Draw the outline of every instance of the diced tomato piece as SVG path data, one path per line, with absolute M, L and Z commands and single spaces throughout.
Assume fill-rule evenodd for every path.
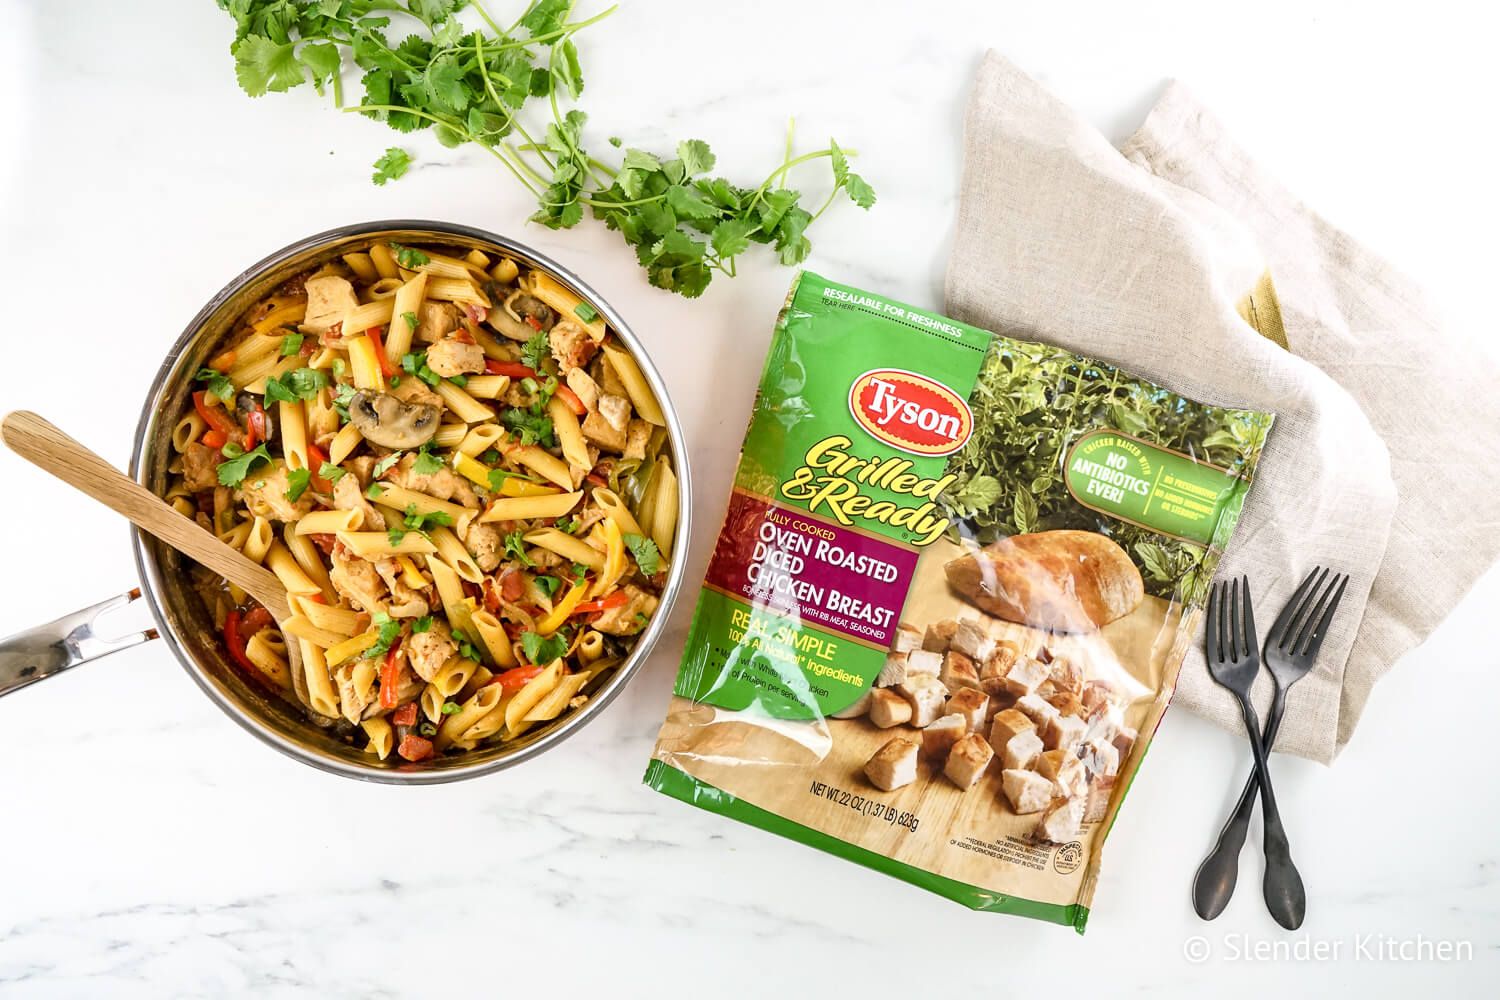
M 222 448 L 227 441 L 227 435 L 220 431 L 215 429 L 211 429 L 204 432 L 201 438 L 201 443 L 208 447 L 217 449 Z
M 597 486 L 604 487 L 608 487 L 608 481 L 601 475 L 595 472 L 590 472 L 584 477 L 587 481 Z
M 244 447 L 248 450 L 253 448 L 258 441 L 269 441 L 268 424 L 266 414 L 261 404 L 257 402 L 246 418 L 247 428 Z
M 500 577 L 500 590 L 502 598 L 507 601 L 514 602 L 521 597 L 525 589 L 525 582 L 523 574 L 515 568 L 508 568 Z
M 328 533 L 312 533 L 307 536 L 325 555 L 332 554 L 334 548 L 337 543 L 337 538 L 334 534 Z
M 241 633 L 246 640 L 273 623 L 272 617 L 269 611 L 263 607 L 257 606 L 243 614 L 240 625 Z
M 433 742 L 420 736 L 409 734 L 401 738 L 397 751 L 400 757 L 410 762 L 419 762 L 433 756 L 434 750 Z
M 327 460 L 327 454 L 315 444 L 310 442 L 306 445 L 308 456 L 308 462 L 311 473 L 310 483 L 315 491 L 331 495 L 333 488 L 332 483 L 319 475 L 318 471 Z
M 399 660 L 401 639 L 399 635 L 389 648 L 385 657 L 380 676 L 380 703 L 382 708 L 394 708 L 397 703 L 397 691 L 400 667 Z
M 391 721 L 397 725 L 412 726 L 417 724 L 418 714 L 418 706 L 416 702 L 411 702 L 395 710 L 391 716 Z

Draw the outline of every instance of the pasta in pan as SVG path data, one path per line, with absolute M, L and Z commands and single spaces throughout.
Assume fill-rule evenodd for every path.
M 268 567 L 290 591 L 296 613 L 283 635 L 265 610 L 200 567 L 195 578 L 234 662 L 269 689 L 298 700 L 311 719 L 378 756 L 416 761 L 510 740 L 579 708 L 590 696 L 593 682 L 622 660 L 658 610 L 677 519 L 676 485 L 660 406 L 635 362 L 595 309 L 549 276 L 476 251 L 375 242 L 289 281 L 242 316 L 222 351 L 197 375 L 203 386 L 172 430 L 175 476 L 167 491 L 176 508 Z M 303 670 L 293 670 L 286 650 L 298 642 Z

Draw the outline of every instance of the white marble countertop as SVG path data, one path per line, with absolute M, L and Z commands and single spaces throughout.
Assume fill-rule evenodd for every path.
M 1169 714 L 1110 841 L 1088 933 L 974 912 L 869 871 L 661 797 L 640 785 L 692 601 L 679 602 L 672 631 L 623 696 L 591 727 L 532 765 L 467 784 L 399 790 L 330 778 L 263 748 L 206 701 L 160 643 L 120 654 L 0 702 L 0 996 L 289 995 L 334 996 L 508 995 L 562 986 L 565 995 L 799 995 L 838 990 L 911 995 L 945 992 L 1261 996 L 1335 989 L 1361 996 L 1491 996 L 1500 977 L 1500 798 L 1491 768 L 1500 573 L 1491 573 L 1437 634 L 1378 687 L 1354 743 L 1333 769 L 1277 758 L 1278 792 L 1312 903 L 1302 932 L 1281 933 L 1258 899 L 1259 859 L 1245 854 L 1239 895 L 1216 924 L 1193 916 L 1187 886 L 1247 767 L 1242 742 L 1184 714 Z M 983 46 L 999 47 L 1118 138 L 1129 132 L 1170 75 L 1185 79 L 1294 190 L 1427 283 L 1461 321 L 1491 317 L 1492 235 L 1500 229 L 1488 135 L 1499 73 L 1488 49 L 1494 26 L 1442 24 L 1441 3 L 1414 15 L 1357 5 L 1159 3 L 1054 5 L 948 4 L 761 2 L 743 5 L 634 1 L 583 39 L 592 138 L 660 148 L 690 136 L 711 141 L 724 171 L 757 179 L 775 162 L 787 113 L 811 143 L 832 134 L 854 148 L 882 200 L 870 216 L 841 205 L 816 226 L 811 267 L 836 278 L 938 309 L 958 172 L 960 109 Z M 444 150 L 428 135 L 405 139 L 419 166 L 399 184 L 372 187 L 368 164 L 398 137 L 303 90 L 249 101 L 234 84 L 228 19 L 210 3 L 0 2 L 0 80 L 9 99 L 0 160 L 0 265 L 7 279 L 3 408 L 35 407 L 117 463 L 125 462 L 142 392 L 166 348 L 204 300 L 249 262 L 296 238 L 334 225 L 383 217 L 445 218 L 520 236 L 587 277 L 651 346 L 690 432 L 699 510 L 692 575 L 701 574 L 775 311 L 792 275 L 761 258 L 693 303 L 648 288 L 618 237 L 591 223 L 564 234 L 527 226 L 524 193 L 478 150 Z M 135 585 L 124 524 L 3 453 L 0 534 L 8 565 L 0 634 L 33 625 Z M 1452 962 L 1379 960 L 1380 941 L 1470 942 L 1470 957 Z M 1252 955 L 1272 946 L 1337 948 L 1336 957 Z

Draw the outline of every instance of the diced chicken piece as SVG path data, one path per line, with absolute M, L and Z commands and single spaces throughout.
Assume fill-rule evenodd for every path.
M 476 343 L 466 343 L 451 337 L 436 342 L 429 346 L 426 353 L 427 363 L 432 372 L 447 379 L 457 375 L 481 373 L 485 370 L 485 356 L 482 348 Z
M 503 548 L 503 536 L 494 525 L 479 522 L 477 518 L 469 518 L 459 531 L 459 537 L 481 570 L 487 573 L 493 571 L 500 565 Z
M 944 775 L 962 790 L 972 788 L 982 777 L 994 757 L 994 751 L 984 737 L 978 734 L 969 734 L 958 740 L 953 746 L 944 765 Z
M 1076 695 L 1070 691 L 1057 691 L 1044 699 L 1057 708 L 1060 714 L 1073 716 L 1086 719 L 1088 714 L 1086 708 Z
M 875 686 L 882 688 L 893 687 L 901 683 L 906 679 L 909 654 L 904 652 L 892 652 L 887 655 L 885 662 L 876 678 Z
M 885 729 L 906 723 L 911 720 L 913 713 L 911 703 L 891 689 L 877 688 L 871 691 L 870 696 L 869 716 L 871 723 L 880 728 Z
M 1050 804 L 1054 789 L 1052 782 L 1030 770 L 1018 769 L 1007 769 L 1002 772 L 1002 789 L 1014 812 L 1022 815 L 1040 812 Z
M 371 455 L 361 455 L 353 458 L 347 458 L 341 465 L 354 475 L 361 491 L 366 490 L 373 480 L 373 469 L 377 460 Z
M 1000 682 L 1004 690 L 1018 698 L 1032 693 L 1048 676 L 1048 667 L 1038 660 L 1023 656 L 1016 659 L 1005 673 Z
M 365 498 L 357 476 L 344 475 L 333 484 L 333 493 L 334 507 L 338 509 L 358 511 L 361 516 L 360 523 L 356 525 L 356 530 L 373 531 L 385 530 L 386 525 L 383 517 L 371 503 Z
M 1070 692 L 1076 695 L 1081 694 L 1084 684 L 1083 670 L 1070 658 L 1058 656 L 1054 657 L 1048 666 L 1049 672 L 1048 677 L 1059 690 Z
M 1081 749 L 1081 761 L 1091 775 L 1112 776 L 1118 772 L 1120 760 L 1118 751 L 1111 742 L 1096 743 L 1084 742 Z
M 1118 753 L 1119 759 L 1122 763 L 1128 759 L 1132 748 L 1138 737 L 1137 731 L 1133 728 L 1122 725 L 1111 741 Z
M 217 466 L 221 460 L 220 451 L 197 442 L 190 442 L 183 454 L 184 487 L 191 492 L 197 492 L 215 489 L 218 484 Z
M 1087 728 L 1086 721 L 1076 716 L 1068 715 L 1059 715 L 1048 720 L 1041 728 L 1043 741 L 1048 749 L 1059 749 L 1074 750 L 1082 740 Z
M 552 353 L 558 364 L 561 371 L 566 372 L 580 368 L 588 364 L 598 350 L 598 345 L 583 326 L 571 320 L 563 320 L 555 324 L 549 333 L 549 341 Z
M 945 686 L 934 676 L 926 674 L 909 675 L 907 679 L 894 690 L 907 699 L 912 707 L 911 724 L 918 728 L 924 728 L 937 720 L 948 692 Z
M 1091 715 L 1100 710 L 1111 707 L 1118 695 L 1110 684 L 1104 681 L 1092 680 L 1084 684 L 1080 698 L 1086 709 Z
M 430 682 L 435 674 L 458 652 L 458 646 L 452 638 L 448 624 L 442 619 L 434 618 L 426 632 L 413 632 L 406 637 L 403 645 L 408 661 L 417 675 L 425 682 Z
M 909 623 L 900 623 L 897 628 L 893 642 L 892 650 L 896 652 L 908 652 L 922 648 L 922 631 Z
M 988 659 L 995 645 L 995 641 L 989 634 L 981 622 L 973 619 L 964 619 L 959 622 L 950 642 L 950 648 L 964 654 L 972 660 L 981 663 Z
M 1057 794 L 1070 797 L 1083 794 L 1087 787 L 1088 773 L 1081 760 L 1068 749 L 1055 749 L 1043 753 L 1038 756 L 1033 766 L 1036 772 L 1054 783 L 1058 789 Z
M 1103 743 L 1112 743 L 1120 728 L 1121 723 L 1117 714 L 1111 710 L 1104 710 L 1096 713 L 1088 718 L 1088 724 L 1084 737 L 1084 742 Z
M 592 627 L 603 633 L 620 636 L 635 635 L 644 629 L 654 614 L 660 602 L 658 597 L 635 585 L 627 583 L 620 588 L 627 596 L 626 602 L 616 607 L 607 609 L 593 622 Z
M 597 408 L 601 392 L 597 383 L 581 368 L 576 368 L 566 372 L 566 381 L 569 387 L 579 398 L 587 410 L 592 411 Z
M 346 314 L 359 304 L 352 284 L 344 278 L 334 275 L 321 275 L 306 280 L 305 287 L 308 297 L 307 308 L 300 326 L 305 331 L 321 335 L 327 332 L 334 325 L 342 322 Z
M 1034 832 L 1035 839 L 1057 843 L 1064 843 L 1077 836 L 1086 804 L 1083 797 L 1068 799 L 1054 799 L 1042 815 Z
M 907 664 L 906 671 L 908 677 L 920 674 L 937 678 L 942 671 L 943 659 L 942 654 L 925 650 L 915 650 L 907 653 Z
M 626 395 L 627 391 L 623 382 L 619 377 L 607 355 L 599 359 L 596 376 L 599 380 L 603 393 L 607 394 Z
M 922 735 L 922 748 L 924 756 L 933 759 L 941 759 L 946 756 L 955 743 L 967 734 L 967 726 L 963 717 L 957 714 L 944 715 L 924 729 Z
M 991 724 L 989 738 L 994 746 L 1003 748 L 1010 743 L 1013 738 L 1025 732 L 1034 732 L 1036 728 L 1034 721 L 1018 710 L 1013 708 L 1004 710 L 996 714 Z
M 960 714 L 964 719 L 967 730 L 971 732 L 981 732 L 987 719 L 989 698 L 977 689 L 967 687 L 955 690 L 950 696 L 944 709 L 945 714 Z
M 978 671 L 973 660 L 955 648 L 951 648 L 944 656 L 940 679 L 951 691 L 961 688 L 972 688 L 978 690 L 980 686 Z
M 459 327 L 459 316 L 458 309 L 450 303 L 435 301 L 424 301 L 417 311 L 418 325 L 414 335 L 416 341 L 426 343 L 437 342 Z M 397 317 L 395 321 L 400 321 L 402 317 Z
M 312 509 L 314 497 L 310 490 L 304 491 L 296 501 L 289 500 L 287 494 L 290 488 L 289 470 L 284 461 L 277 460 L 269 467 L 253 468 L 239 487 L 247 504 L 253 512 L 261 513 L 275 520 L 290 523 L 299 520 Z
M 403 377 L 398 384 L 388 390 L 389 394 L 404 403 L 412 405 L 431 406 L 441 413 L 445 407 L 443 399 L 420 379 Z
M 356 670 L 360 665 L 357 660 L 344 663 L 333 671 L 333 679 L 339 694 L 341 714 L 351 723 L 359 723 L 374 706 L 378 693 L 375 682 L 377 672 L 369 669 Z
M 388 614 L 394 618 L 419 618 L 429 614 L 429 606 L 423 595 L 405 582 L 400 565 L 393 557 L 374 561 L 375 569 L 389 589 L 390 599 L 386 609 Z
M 1044 749 L 1043 742 L 1035 730 L 1026 730 L 1016 735 L 999 748 L 1003 766 L 1008 769 L 1030 767 Z
M 872 700 L 872 692 L 868 690 L 850 706 L 830 714 L 830 718 L 843 719 L 852 719 L 861 717 L 868 714 Z
M 930 624 L 925 631 L 922 643 L 922 649 L 939 653 L 947 651 L 959 624 L 953 620 L 946 620 Z
M 622 457 L 626 459 L 644 459 L 652 432 L 652 425 L 646 421 L 632 418 L 627 425 L 626 442 Z
M 474 494 L 464 481 L 446 464 L 435 471 L 427 474 L 417 473 L 414 468 L 418 455 L 408 453 L 401 458 L 398 463 L 386 472 L 384 478 L 397 485 L 416 492 L 424 493 L 441 500 L 454 500 L 462 503 L 464 498 L 473 498 Z M 472 506 L 477 506 L 477 498 L 474 498 Z
M 1014 704 L 1014 708 L 1024 714 L 1040 727 L 1060 714 L 1056 708 L 1037 695 L 1026 695 L 1017 699 Z
M 606 393 L 601 395 L 596 408 L 589 411 L 582 424 L 582 430 L 585 437 L 608 451 L 622 452 L 626 446 L 631 407 L 629 401 L 623 396 Z
M 1113 776 L 1099 776 L 1090 784 L 1087 797 L 1087 802 L 1082 821 L 1084 823 L 1102 822 L 1106 818 L 1117 778 Z
M 865 766 L 865 773 L 870 782 L 882 790 L 891 791 L 911 783 L 916 778 L 918 746 L 915 741 L 897 736 L 890 740 L 877 751 Z
M 384 584 L 374 565 L 368 561 L 353 555 L 341 545 L 335 545 L 331 554 L 332 568 L 330 572 L 330 580 L 335 590 L 357 609 L 370 614 L 384 610 L 386 592 Z

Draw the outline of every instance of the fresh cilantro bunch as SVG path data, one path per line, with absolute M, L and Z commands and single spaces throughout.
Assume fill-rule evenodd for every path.
M 475 143 L 488 152 L 538 200 L 532 220 L 556 230 L 574 227 L 590 212 L 630 243 L 653 285 L 693 298 L 703 293 L 716 271 L 733 277 L 737 258 L 754 244 L 769 246 L 784 265 L 800 264 L 812 249 L 805 231 L 842 194 L 866 210 L 875 203 L 875 191 L 848 167 L 852 153 L 836 145 L 794 157 L 789 128 L 783 160 L 758 187 L 744 187 L 712 174 L 716 157 L 700 139 L 679 142 L 671 158 L 627 148 L 615 167 L 591 156 L 581 141 L 587 115 L 560 107 L 560 96 L 576 100 L 583 92 L 584 78 L 574 35 L 613 13 L 615 6 L 587 19 L 573 20 L 574 0 L 532 0 L 513 23 L 503 29 L 478 0 L 216 0 L 236 21 L 236 37 L 231 47 L 240 84 L 252 97 L 312 83 L 320 95 L 331 89 L 336 106 L 380 120 L 401 133 L 430 128 L 445 146 Z M 831 162 L 834 186 L 821 206 L 810 212 L 786 182 L 791 169 L 824 157 Z M 382 185 L 407 173 L 412 158 L 408 150 L 393 146 L 374 162 L 373 182 Z M 341 77 L 348 59 L 363 72 L 360 103 L 344 107 Z M 538 139 L 519 117 L 530 101 L 544 98 L 551 119 Z M 465 7 L 473 9 L 484 28 L 469 31 L 456 15 Z

